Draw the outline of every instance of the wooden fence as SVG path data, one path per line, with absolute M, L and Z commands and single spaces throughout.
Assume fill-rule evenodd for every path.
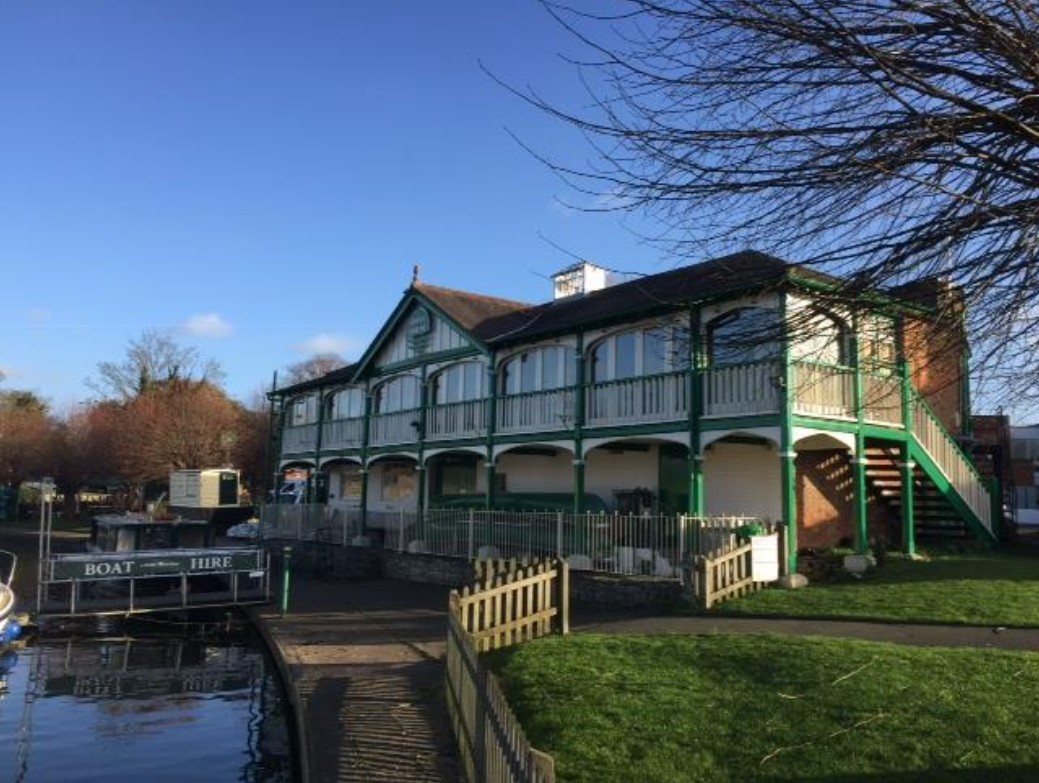
M 497 679 L 480 659 L 480 652 L 505 647 L 553 632 L 568 633 L 569 566 L 563 561 L 526 566 L 510 563 L 477 561 L 477 571 L 482 583 L 450 593 L 446 661 L 446 686 L 449 711 L 467 778 L 473 783 L 555 783 L 554 759 L 531 746 L 505 698 Z
M 693 597 L 702 608 L 707 609 L 726 600 L 742 596 L 766 588 L 769 582 L 755 580 L 752 565 L 753 543 L 739 544 L 734 534 L 731 539 L 726 540 L 723 545 L 711 550 L 711 554 L 694 555 L 690 577 Z M 780 573 L 785 572 L 787 560 L 786 555 L 787 536 L 783 525 L 766 525 L 767 529 L 777 534 L 776 542 Z

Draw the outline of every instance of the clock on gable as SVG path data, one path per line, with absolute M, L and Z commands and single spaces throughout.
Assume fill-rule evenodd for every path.
M 423 353 L 427 350 L 430 335 L 432 331 L 432 320 L 429 310 L 419 305 L 411 314 L 407 323 L 407 334 L 410 345 L 415 353 Z

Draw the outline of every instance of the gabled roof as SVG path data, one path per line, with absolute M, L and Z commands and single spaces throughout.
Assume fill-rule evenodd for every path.
M 512 314 L 527 311 L 533 307 L 532 304 L 453 289 L 439 287 L 417 282 L 412 285 L 410 290 L 416 291 L 422 295 L 459 325 L 476 336 L 481 324 L 498 318 L 507 317 Z
M 292 385 L 275 389 L 270 395 L 283 395 L 294 394 L 327 385 L 338 383 L 345 383 L 351 380 L 357 364 L 353 363 L 331 371 L 319 377 L 300 382 Z

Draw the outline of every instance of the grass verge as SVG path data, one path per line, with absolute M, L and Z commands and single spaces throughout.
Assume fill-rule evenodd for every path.
M 860 579 L 845 575 L 832 582 L 812 584 L 801 590 L 791 591 L 770 589 L 724 603 L 716 610 L 719 614 L 867 620 L 1028 627 L 1039 626 L 1039 557 L 999 553 L 933 555 L 922 561 L 888 557 L 882 567 L 873 570 Z
M 877 781 L 1033 781 L 1039 779 L 1039 744 L 1034 722 L 1034 698 L 1039 689 L 1039 655 L 986 650 L 917 648 L 858 641 L 771 636 L 672 636 L 622 637 L 582 635 L 543 639 L 489 657 L 533 745 L 555 756 L 559 781 L 581 781 Z

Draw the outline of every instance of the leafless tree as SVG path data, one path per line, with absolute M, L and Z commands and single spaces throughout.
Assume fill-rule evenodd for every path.
M 581 130 L 595 147 L 591 164 L 548 161 L 579 190 L 598 196 L 594 208 L 648 213 L 662 221 L 657 240 L 694 259 L 750 245 L 848 277 L 847 297 L 937 274 L 963 289 L 975 360 L 983 378 L 1009 394 L 1039 396 L 1039 314 L 1036 245 L 1039 228 L 1039 8 L 1033 0 L 614 0 L 577 9 L 548 1 L 546 7 L 583 45 L 588 56 L 574 60 L 591 98 L 585 107 L 562 107 L 532 90 L 515 90 L 535 105 Z
M 344 367 L 346 363 L 342 357 L 334 353 L 320 353 L 312 356 L 307 359 L 291 365 L 286 368 L 286 379 L 284 385 L 292 385 L 321 377 L 334 370 Z
M 119 362 L 103 361 L 98 364 L 97 378 L 87 379 L 87 385 L 105 400 L 129 401 L 156 385 L 178 381 L 194 381 L 218 384 L 222 382 L 224 374 L 217 362 L 211 359 L 203 359 L 195 348 L 179 345 L 169 334 L 152 330 L 142 332 L 140 339 L 130 341 L 125 358 Z

